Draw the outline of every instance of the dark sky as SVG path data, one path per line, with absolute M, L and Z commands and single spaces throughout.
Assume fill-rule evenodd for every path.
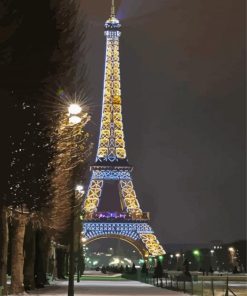
M 245 1 L 241 0 L 123 0 L 116 2 L 123 29 L 121 40 L 121 63 L 124 119 L 128 158 L 135 167 L 134 180 L 139 201 L 143 210 L 151 212 L 152 224 L 159 238 L 162 243 L 205 243 L 217 239 L 227 242 L 245 238 L 246 225 L 245 172 L 245 9 Z M 91 87 L 90 101 L 95 116 L 93 122 L 93 132 L 97 135 L 99 130 L 100 110 L 102 96 L 103 80 L 104 46 L 103 25 L 109 14 L 110 0 L 81 0 L 88 22 L 88 68 Z
M 134 181 L 139 201 L 143 210 L 151 212 L 151 223 L 162 244 L 203 243 L 218 239 L 227 242 L 245 238 L 246 226 L 245 173 L 245 0 L 116 0 L 118 14 L 123 26 L 121 41 L 121 64 L 123 99 L 124 124 L 129 162 L 135 166 Z M 7 185 L 10 157 L 10 134 L 21 135 L 21 123 L 25 114 L 17 111 L 13 114 L 12 105 L 17 102 L 29 101 L 34 103 L 44 99 L 43 82 L 51 71 L 59 72 L 58 61 L 50 63 L 59 43 L 59 30 L 56 26 L 50 0 L 4 1 L 0 1 L 0 93 L 2 114 L 0 118 L 1 148 L 0 158 L 1 172 L 0 200 Z M 103 83 L 105 40 L 102 27 L 110 12 L 110 0 L 80 0 L 87 17 L 88 26 L 87 33 L 87 64 L 91 91 L 88 97 L 93 117 L 91 128 L 95 141 L 98 136 L 99 130 Z M 45 93 L 45 103 L 53 103 L 52 99 Z M 6 14 L 3 8 L 6 2 L 10 3 Z M 59 0 L 57 3 L 63 2 L 65 11 L 68 2 Z M 67 47 L 65 56 L 70 57 L 70 49 Z

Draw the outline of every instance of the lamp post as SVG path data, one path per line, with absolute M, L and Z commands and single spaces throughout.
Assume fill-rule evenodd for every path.
M 200 263 L 200 256 L 201 254 L 199 250 L 197 249 L 196 248 L 193 252 L 193 254 L 195 257 L 197 262 L 198 268 L 199 271 Z
M 68 296 L 73 296 L 74 294 L 74 276 L 75 268 L 76 266 L 77 282 L 81 281 L 80 280 L 81 270 L 81 264 L 80 264 L 82 259 L 81 252 L 81 239 L 80 235 L 81 231 L 80 210 L 80 206 L 84 192 L 85 194 L 84 189 L 82 185 L 77 185 L 75 189 L 75 192 L 74 197 L 72 201 L 71 224 L 71 232 L 70 251 L 69 274 L 69 279 Z M 77 256 L 75 256 L 76 251 L 77 252 Z
M 214 264 L 215 266 L 214 261 L 214 254 L 215 252 L 212 248 L 210 251 L 210 256 L 211 254 L 210 258 L 210 262 L 212 270 L 215 268 Z
M 172 271 L 173 267 L 173 259 L 174 255 L 173 254 L 169 254 L 171 255 L 169 256 L 170 260 L 168 260 L 168 265 L 171 265 L 169 266 Z
M 78 204 L 78 200 L 80 196 L 80 192 L 83 192 L 83 188 L 81 185 L 77 185 L 76 188 L 75 193 L 73 196 L 71 204 L 71 233 L 70 231 L 71 236 L 70 240 L 69 257 L 70 258 L 69 263 L 69 279 L 68 292 L 68 296 L 74 296 L 74 282 L 75 262 L 75 253 L 76 239 L 75 234 L 77 229 L 77 225 L 78 225 L 76 217 L 78 216 L 79 218 Z M 80 123 L 82 119 L 80 115 L 82 111 L 81 105 L 77 104 L 70 104 L 68 108 L 68 119 L 69 125 L 73 126 Z M 77 263 L 77 268 L 78 266 L 78 261 Z M 78 244 L 77 247 L 78 249 Z
M 229 247 L 228 249 L 230 256 L 230 262 L 233 267 L 235 267 L 236 251 L 234 247 Z
M 180 253 L 176 253 L 175 256 L 177 260 L 177 271 L 179 268 L 179 259 L 181 256 L 181 254 Z
M 78 282 L 80 282 L 80 279 L 82 266 L 83 254 L 82 256 L 83 248 L 81 244 L 81 224 L 80 207 L 84 193 L 85 193 L 83 185 L 78 184 L 75 189 L 75 194 L 76 204 L 74 220 L 75 226 L 75 232 L 74 237 L 75 237 L 77 253 L 76 260 L 77 281 Z
M 79 115 L 82 111 L 82 109 L 80 105 L 76 104 L 70 104 L 68 108 L 69 123 L 72 125 L 74 125 L 80 123 L 82 119 L 81 118 Z

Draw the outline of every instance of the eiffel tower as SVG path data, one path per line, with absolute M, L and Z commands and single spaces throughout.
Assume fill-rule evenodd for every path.
M 150 218 L 148 213 L 141 210 L 132 181 L 132 173 L 133 167 L 129 165 L 127 158 L 124 137 L 122 116 L 119 50 L 119 41 L 121 34 L 121 25 L 118 19 L 116 18 L 114 0 L 112 0 L 111 14 L 109 19 L 105 23 L 106 49 L 103 101 L 101 123 L 99 141 L 95 163 L 91 168 L 91 178 L 87 193 L 82 207 L 83 213 L 83 223 L 82 240 L 86 244 L 102 238 L 115 238 L 126 241 L 135 247 L 144 258 L 151 256 L 161 256 L 165 254 L 163 247 L 161 246 L 148 222 Z M 117 182 L 117 193 L 120 207 L 120 211 L 100 211 L 100 206 L 103 198 L 102 194 L 104 186 L 107 182 L 112 189 Z M 111 192 L 107 197 L 116 198 Z M 108 199 L 108 207 L 111 202 Z

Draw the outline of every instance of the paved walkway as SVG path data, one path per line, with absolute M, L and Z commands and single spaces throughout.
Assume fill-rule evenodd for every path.
M 137 295 L 146 295 L 150 296 L 161 295 L 174 296 L 179 295 L 184 296 L 185 294 L 177 292 L 159 288 L 146 284 L 134 281 L 130 281 L 126 280 L 122 281 L 95 281 L 91 280 L 89 281 L 85 280 L 79 283 L 75 283 L 75 296 L 83 296 L 106 295 L 124 295 L 128 296 Z M 42 289 L 36 290 L 28 295 L 44 295 L 48 296 L 53 295 L 58 295 L 63 296 L 67 295 L 67 281 L 60 281 L 55 283 L 55 285 Z

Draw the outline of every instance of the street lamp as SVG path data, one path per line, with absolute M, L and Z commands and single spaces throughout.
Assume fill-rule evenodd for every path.
M 234 265 L 235 265 L 235 251 L 236 251 L 234 247 L 229 247 L 228 250 L 230 254 L 231 264 Z
M 76 187 L 76 191 L 81 194 L 84 194 L 85 193 L 83 185 L 77 185 Z
M 70 116 L 69 119 L 69 123 L 73 125 L 78 124 L 81 122 L 81 118 L 78 116 L 77 116 L 73 115 L 75 116 Z
M 211 249 L 210 251 L 211 257 L 210 255 L 210 260 L 211 268 L 214 269 L 215 265 L 214 267 L 215 263 L 214 265 L 215 258 L 214 257 L 215 250 L 213 249 Z
M 80 105 L 78 104 L 70 104 L 69 108 L 68 106 L 69 115 L 79 115 L 77 114 L 81 113 L 82 109 Z
M 193 254 L 196 258 L 198 266 L 198 270 L 199 269 L 200 263 L 200 256 L 201 254 L 199 250 L 197 249 L 196 248 L 193 252 Z
M 200 251 L 198 250 L 194 250 L 193 253 L 195 256 L 200 256 Z
M 181 254 L 180 253 L 176 253 L 175 256 L 177 260 L 177 270 L 179 270 L 179 259 L 181 256 Z
M 80 240 L 84 243 L 87 241 L 87 238 L 84 237 Z
M 163 261 L 164 258 L 163 255 L 161 255 L 158 257 L 160 261 Z
M 72 125 L 77 124 L 81 122 L 81 117 L 77 115 L 79 115 L 81 113 L 82 109 L 80 105 L 78 104 L 70 104 L 68 108 L 69 123 L 72 124 Z
M 84 189 L 82 185 L 77 185 L 74 189 L 74 193 L 71 204 L 71 218 L 70 245 L 69 254 L 70 258 L 69 265 L 69 279 L 68 296 L 74 296 L 74 278 L 75 264 L 76 262 L 77 274 L 77 281 L 81 280 L 80 279 L 80 266 L 82 255 L 82 249 L 79 232 L 80 232 L 82 215 L 80 209 L 81 202 L 84 194 Z M 65 121 L 65 127 L 67 127 L 66 131 L 70 132 L 71 136 L 69 139 L 72 145 L 71 153 L 74 152 L 74 148 L 77 144 L 76 140 L 77 140 L 78 135 L 80 139 L 81 129 L 87 122 L 87 113 L 85 113 L 81 105 L 77 103 L 72 103 L 67 106 L 67 115 L 64 111 Z M 64 128 L 64 119 L 62 122 Z

